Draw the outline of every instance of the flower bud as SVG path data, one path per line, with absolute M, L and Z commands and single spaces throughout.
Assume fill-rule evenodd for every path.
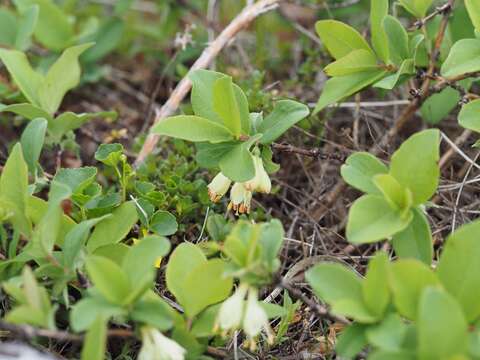
M 267 173 L 264 168 L 263 164 L 263 160 L 258 156 L 254 156 L 253 158 L 255 169 L 255 176 L 250 180 L 245 183 L 246 190 L 261 192 L 262 193 L 270 193 L 271 189 L 271 181 Z
M 218 327 L 224 331 L 234 330 L 238 329 L 241 325 L 244 309 L 245 301 L 245 297 L 249 286 L 245 284 L 241 284 L 238 288 L 233 295 L 223 302 L 219 310 L 216 322 L 216 327 Z
M 230 202 L 228 208 L 234 210 L 238 214 L 249 213 L 250 211 L 252 195 L 252 192 L 246 189 L 244 183 L 240 183 L 236 182 L 232 187 L 230 194 Z
M 231 180 L 225 176 L 220 172 L 213 179 L 209 184 L 207 187 L 208 187 L 208 193 L 210 198 L 212 202 L 218 202 L 227 192 L 230 186 L 231 182 Z
M 154 328 L 145 326 L 141 329 L 142 337 L 142 346 L 138 358 L 140 360 L 184 360 L 186 352 L 186 350 L 177 343 L 163 335 L 161 332 Z

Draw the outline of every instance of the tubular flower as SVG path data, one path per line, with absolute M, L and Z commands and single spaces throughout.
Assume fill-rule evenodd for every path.
M 248 289 L 248 285 L 244 284 L 240 284 L 240 285 L 233 295 L 223 302 L 218 313 L 215 328 L 221 329 L 225 336 L 228 331 L 233 331 L 239 328 L 241 324 L 243 316 L 245 301 L 245 297 L 247 293 Z
M 263 160 L 258 156 L 253 157 L 255 169 L 255 176 L 250 180 L 245 183 L 245 187 L 247 190 L 260 192 L 263 193 L 270 193 L 271 189 L 271 182 L 270 178 L 264 168 L 263 164 Z
M 231 180 L 225 176 L 220 172 L 213 179 L 208 185 L 208 193 L 210 198 L 212 202 L 218 202 L 227 192 L 230 186 L 231 182 Z
M 266 333 L 268 338 L 268 343 L 273 343 L 274 339 L 274 335 L 269 323 L 267 314 L 257 299 L 258 293 L 256 289 L 250 288 L 248 296 L 244 319 L 243 322 L 243 329 L 248 337 L 249 339 L 251 349 L 254 350 L 256 345 L 254 340 L 261 332 L 263 329 Z
M 245 187 L 245 183 L 240 183 L 236 182 L 232 187 L 230 194 L 230 198 L 231 200 L 228 207 L 229 209 L 233 209 L 237 214 L 249 213 L 251 206 L 252 192 Z
M 166 337 L 159 331 L 151 327 L 144 327 L 141 329 L 142 335 L 142 346 L 138 358 L 140 360 L 184 360 L 186 352 L 186 350 L 174 341 Z

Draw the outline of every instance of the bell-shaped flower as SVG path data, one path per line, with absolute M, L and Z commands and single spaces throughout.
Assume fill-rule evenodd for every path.
M 240 183 L 236 182 L 232 187 L 230 194 L 230 202 L 228 208 L 234 210 L 238 214 L 249 213 L 251 206 L 252 192 L 246 189 L 244 183 Z
M 270 193 L 271 189 L 271 182 L 270 178 L 265 170 L 263 165 L 263 161 L 260 157 L 255 155 L 253 158 L 255 169 L 255 176 L 250 180 L 245 183 L 245 187 L 247 190 L 260 192 L 263 193 Z
M 254 339 L 260 334 L 263 329 L 266 332 L 269 344 L 274 342 L 274 338 L 273 332 L 270 326 L 267 314 L 263 307 L 260 304 L 258 300 L 258 293 L 256 289 L 250 288 L 248 296 L 243 324 L 243 329 L 250 341 L 250 346 L 252 350 L 255 348 L 255 343 Z
M 137 360 L 184 360 L 186 352 L 186 350 L 177 343 L 162 334 L 161 332 L 154 328 L 150 327 L 144 327 L 141 329 L 142 337 L 142 346 Z
M 219 329 L 225 334 L 229 332 L 237 329 L 241 327 L 244 311 L 245 303 L 245 299 L 248 289 L 248 284 L 241 284 L 234 293 L 233 295 L 223 302 L 220 308 L 217 316 L 215 328 Z
M 227 192 L 231 184 L 231 180 L 224 175 L 220 171 L 207 186 L 209 196 L 212 202 L 218 202 Z

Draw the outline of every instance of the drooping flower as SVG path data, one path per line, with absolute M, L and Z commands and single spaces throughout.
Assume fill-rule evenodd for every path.
M 186 352 L 186 350 L 177 343 L 162 334 L 161 332 L 154 328 L 146 326 L 141 329 L 142 337 L 142 346 L 137 360 L 184 360 Z
M 244 183 L 240 183 L 236 182 L 232 187 L 230 194 L 230 202 L 228 208 L 234 210 L 238 214 L 249 213 L 251 206 L 252 192 L 246 189 Z
M 248 284 L 241 284 L 234 293 L 233 295 L 223 302 L 218 313 L 215 327 L 220 329 L 225 334 L 229 332 L 237 329 L 241 327 L 242 322 L 245 304 L 245 299 L 248 289 Z
M 255 343 L 254 339 L 260 334 L 263 329 L 266 332 L 269 343 L 273 343 L 274 339 L 274 335 L 269 323 L 267 314 L 263 307 L 260 304 L 258 300 L 258 291 L 254 288 L 250 288 L 248 296 L 243 324 L 243 328 L 250 342 L 250 346 L 252 349 L 255 347 Z
M 263 160 L 258 156 L 254 154 L 253 158 L 255 169 L 255 176 L 250 180 L 245 183 L 245 187 L 247 190 L 260 192 L 263 193 L 270 193 L 271 189 L 271 182 L 270 178 L 264 168 L 263 164 Z
M 232 181 L 220 172 L 213 179 L 208 185 L 207 187 L 209 196 L 212 202 L 218 202 L 227 192 L 230 186 L 231 182 Z

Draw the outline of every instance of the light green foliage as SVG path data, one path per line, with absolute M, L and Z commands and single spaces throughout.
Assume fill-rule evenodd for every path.
M 477 30 L 480 30 L 480 5 L 477 1 L 473 0 L 465 0 L 465 5 L 467 9 L 472 22 Z
M 445 77 L 453 77 L 472 72 L 480 71 L 480 62 L 479 58 L 480 52 L 480 39 L 462 39 L 455 43 L 450 50 L 450 51 L 441 68 L 441 74 Z
M 433 2 L 433 0 L 399 0 L 400 4 L 409 12 L 414 16 L 418 18 L 424 18 L 428 10 Z
M 347 239 L 353 243 L 373 242 L 394 237 L 395 248 L 399 250 L 398 255 L 405 257 L 414 257 L 429 264 L 432 256 L 432 241 L 427 222 L 418 206 L 429 200 L 435 192 L 438 184 L 440 174 L 438 165 L 439 155 L 439 130 L 426 130 L 412 136 L 402 144 L 398 150 L 393 154 L 389 170 L 377 159 L 370 155 L 362 153 L 354 154 L 348 158 L 341 171 L 342 175 L 346 182 L 368 194 L 355 201 L 350 210 L 346 231 Z M 400 239 L 404 239 L 405 244 L 400 244 Z
M 333 58 L 339 59 L 347 55 L 354 50 L 363 49 L 367 51 L 372 52 L 371 48 L 362 36 L 353 28 L 341 22 L 333 20 L 321 20 L 316 23 L 315 28 L 324 45 Z
M 388 14 L 389 4 L 389 0 L 372 0 L 370 10 L 370 27 L 371 31 L 372 43 L 374 49 L 377 55 L 383 62 L 387 63 L 390 59 L 389 48 L 389 44 L 387 36 L 383 27 L 383 23 L 384 19 Z
M 478 132 L 480 132 L 480 100 L 477 99 L 463 106 L 458 116 L 458 120 L 460 125 L 465 128 Z
M 104 354 L 106 349 L 107 331 L 107 325 L 105 321 L 102 316 L 98 316 L 97 318 L 90 327 L 87 333 L 85 338 L 85 342 L 82 349 L 81 360 L 100 360 L 104 359 Z

